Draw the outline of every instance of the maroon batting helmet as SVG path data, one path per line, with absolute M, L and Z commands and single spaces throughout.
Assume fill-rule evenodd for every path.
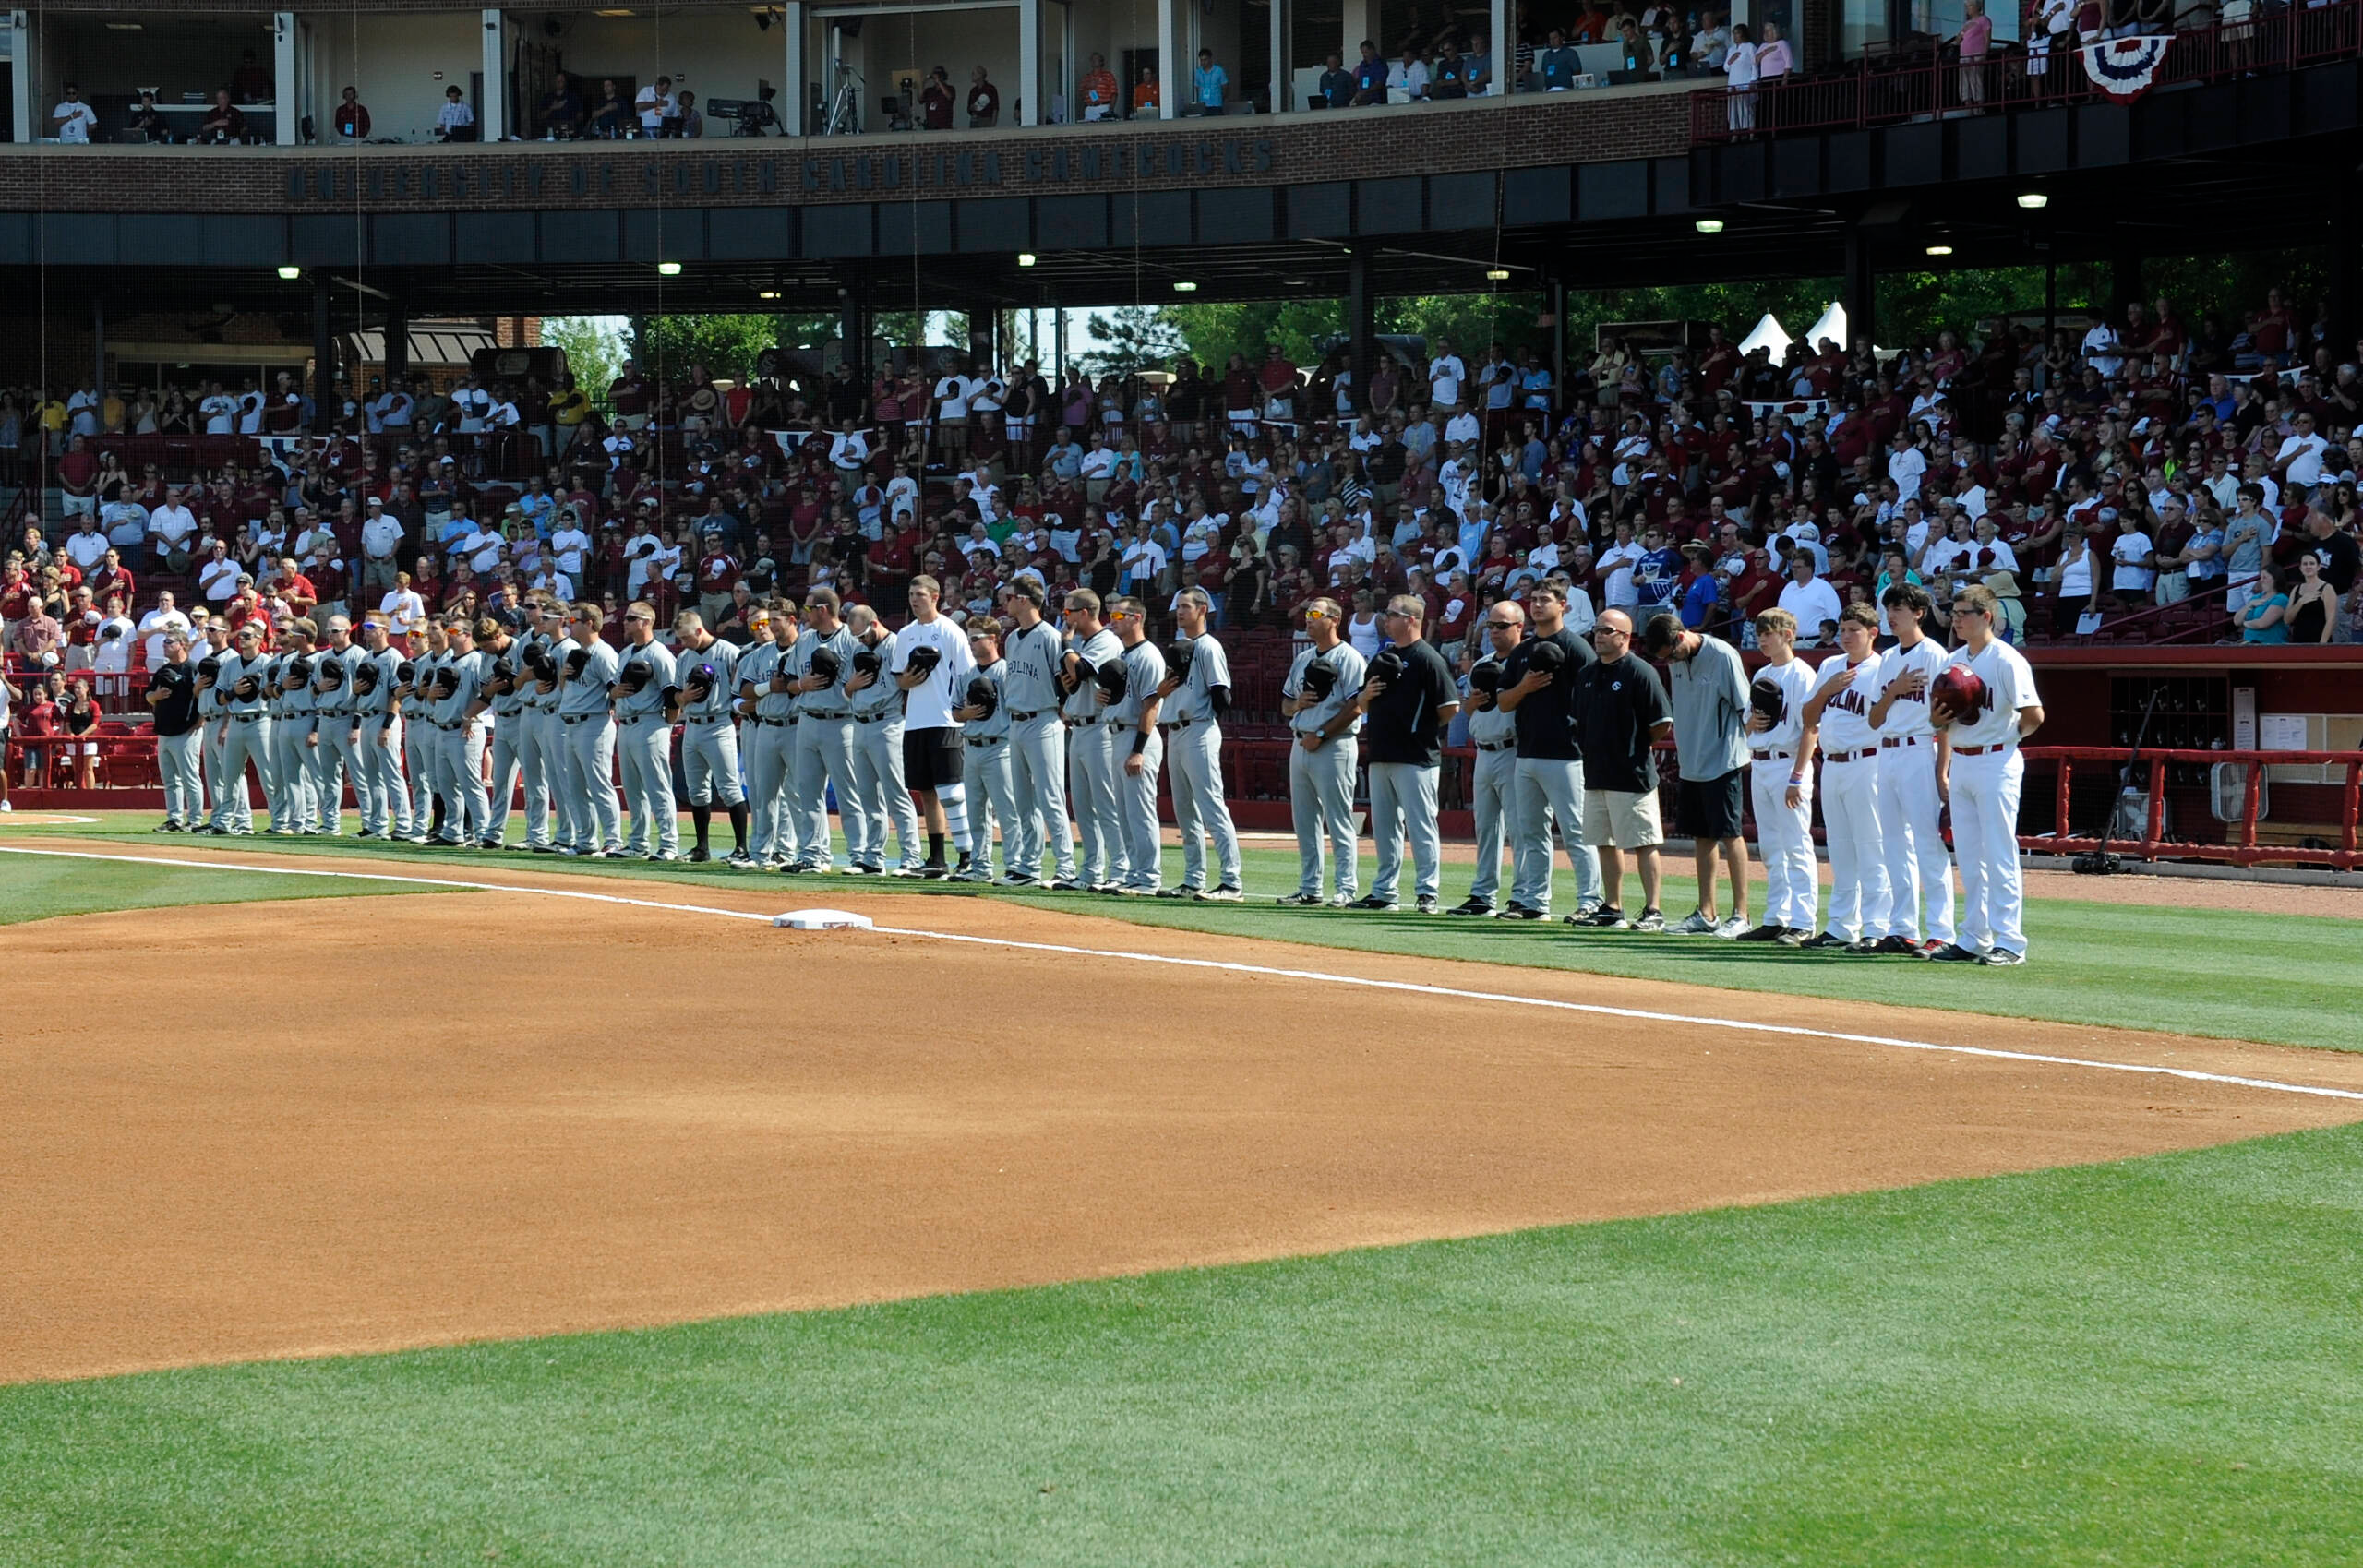
M 1940 671 L 1932 682 L 1928 698 L 1932 712 L 1949 712 L 1956 722 L 1973 722 L 1987 703 L 1988 691 L 1982 678 L 1966 665 L 1952 664 Z

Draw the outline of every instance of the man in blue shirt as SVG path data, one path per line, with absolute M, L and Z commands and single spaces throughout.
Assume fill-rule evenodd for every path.
M 1212 49 L 1202 48 L 1198 53 L 1197 65 L 1193 73 L 1193 104 L 1197 113 L 1204 114 L 1223 114 L 1229 74 L 1216 62 Z
M 1712 547 L 1705 542 L 1692 541 L 1681 545 L 1681 554 L 1685 557 L 1693 574 L 1687 584 L 1680 590 L 1679 613 L 1683 627 L 1689 630 L 1702 630 L 1712 616 L 1720 598 L 1720 582 L 1711 566 Z
M 1678 590 L 1681 569 L 1680 552 L 1667 545 L 1664 526 L 1652 522 L 1646 527 L 1642 534 L 1643 557 L 1634 567 L 1633 574 L 1640 614 L 1636 618 L 1645 624 L 1649 615 L 1662 607 L 1671 607 Z
M 1375 48 L 1374 42 L 1365 40 L 1360 46 L 1360 59 L 1353 73 L 1355 88 L 1352 102 L 1356 107 L 1385 103 L 1386 98 L 1387 66 Z

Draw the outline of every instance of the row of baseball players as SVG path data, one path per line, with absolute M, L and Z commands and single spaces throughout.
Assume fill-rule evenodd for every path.
M 846 610 L 830 589 L 750 619 L 757 639 L 742 648 L 714 638 L 694 610 L 678 616 L 668 648 L 647 604 L 627 607 L 623 647 L 605 643 L 597 607 L 534 600 L 534 627 L 514 635 L 493 620 L 430 622 L 414 657 L 390 647 L 382 616 L 365 617 L 356 640 L 339 616 L 323 631 L 298 620 L 272 652 L 247 628 L 226 653 L 189 662 L 186 640 L 170 642 L 152 691 L 170 832 L 253 832 L 249 764 L 263 785 L 274 835 L 338 834 L 349 779 L 366 838 L 499 848 L 522 794 L 525 846 L 537 852 L 671 860 L 679 854 L 670 748 L 676 724 L 696 841 L 688 859 L 708 859 L 711 816 L 719 805 L 733 827 L 735 867 L 885 874 L 891 832 L 895 873 L 987 880 L 997 823 L 1005 882 L 1224 900 L 1240 896 L 1240 852 L 1221 789 L 1219 722 L 1230 679 L 1205 594 L 1183 596 L 1181 637 L 1169 652 L 1146 640 L 1141 602 L 1076 592 L 1063 602 L 1064 633 L 1049 624 L 1039 584 L 1022 580 L 1003 596 L 1011 628 L 982 620 L 966 629 L 938 611 L 939 584 L 922 576 L 910 586 L 911 622 L 890 633 L 868 605 Z M 1177 812 L 1193 833 L 1185 885 L 1161 889 L 1156 785 L 1170 749 Z M 847 847 L 843 863 L 833 856 L 826 813 L 834 791 Z M 1206 840 L 1212 839 L 1219 881 L 1207 881 Z M 631 832 L 611 784 L 619 772 Z

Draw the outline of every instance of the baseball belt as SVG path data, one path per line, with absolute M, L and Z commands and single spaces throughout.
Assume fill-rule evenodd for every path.
M 1043 716 L 1053 710 L 1038 710 L 1030 712 L 1022 712 L 1012 710 L 1010 716 L 1014 721 L 1026 722 Z
M 583 714 L 560 715 L 563 723 L 570 725 L 604 719 L 606 715 L 600 713 L 582 713 Z
M 882 711 L 872 713 L 853 715 L 856 723 L 866 724 L 872 724 L 890 721 L 901 716 L 889 712 Z
M 971 748 L 984 748 L 997 746 L 1002 743 L 1004 736 L 990 736 L 987 737 L 965 737 L 965 744 Z
M 799 714 L 798 717 L 818 722 L 834 722 L 846 720 L 852 716 L 848 711 L 833 711 L 831 712 L 810 712 Z
M 1110 734 L 1122 733 L 1135 728 L 1135 722 L 1132 720 L 1110 720 L 1104 722 Z
M 1953 754 L 1958 757 L 1972 757 L 2004 752 L 2009 748 L 2007 743 L 1998 743 L 1991 745 L 1970 747 L 1957 747 L 1953 748 Z
M 341 709 L 315 709 L 316 716 L 321 718 L 336 718 L 352 717 L 353 710 Z
M 1759 763 L 1770 760 L 1790 760 L 1793 753 L 1780 750 L 1752 751 L 1751 756 L 1753 760 Z
M 1880 745 L 1883 749 L 1906 748 L 1918 746 L 1932 738 L 1928 736 L 1907 736 L 1882 738 Z
M 1832 753 L 1824 753 L 1824 763 L 1845 763 L 1872 757 L 1877 754 L 1877 748 L 1873 747 L 1847 752 Z
M 1174 733 L 1184 732 L 1194 726 L 1213 722 L 1205 719 L 1193 719 L 1173 722 L 1161 727 Z
M 1480 752 L 1495 753 L 1515 749 L 1515 740 L 1491 743 L 1476 742 L 1476 748 Z
M 262 712 L 240 712 L 228 715 L 233 721 L 240 723 L 253 723 L 270 716 Z

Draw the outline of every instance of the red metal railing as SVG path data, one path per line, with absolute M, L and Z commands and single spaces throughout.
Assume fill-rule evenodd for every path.
M 1949 48 L 1864 58 L 1809 75 L 1792 75 L 1740 92 L 1703 90 L 1691 95 L 1693 140 L 1705 143 L 1792 131 L 1877 126 L 2015 108 L 2092 102 L 2104 96 L 2088 77 L 2073 32 L 2055 40 L 2047 53 L 2031 54 L 2015 44 L 1965 64 Z M 2339 0 L 2331 5 L 2274 10 L 2246 21 L 2175 32 L 2153 78 L 2153 90 L 2284 70 L 2363 53 L 2363 2 Z
M 2146 783 L 2147 817 L 2140 837 L 2110 835 L 2109 847 L 2144 859 L 2199 859 L 2245 866 L 2268 861 L 2355 869 L 2363 866 L 2363 847 L 2358 847 L 2358 805 L 2363 805 L 2363 752 L 2167 749 L 2142 751 L 2135 764 Z M 2337 848 L 2259 844 L 2259 830 L 2265 767 L 2321 765 L 2345 768 Z M 2165 837 L 2166 769 L 2177 764 L 2215 765 L 2221 763 L 2241 764 L 2247 770 L 2241 820 L 2225 824 L 2225 841 L 2212 843 Z M 2023 753 L 2030 764 L 2056 763 L 2055 829 L 2049 836 L 2021 836 L 2022 848 L 2047 853 L 2081 854 L 2102 847 L 2097 836 L 2073 832 L 2070 821 L 2071 784 L 2077 763 L 2106 764 L 2112 786 L 2132 753 L 2122 748 L 2030 747 Z M 2107 810 L 2117 809 L 2114 787 Z

